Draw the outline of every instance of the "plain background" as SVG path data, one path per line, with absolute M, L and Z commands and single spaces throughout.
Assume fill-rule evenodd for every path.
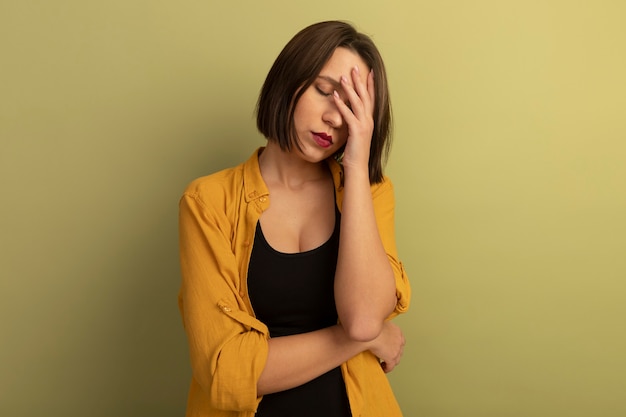
M 319 20 L 345 19 L 372 36 L 385 57 L 396 119 L 395 141 L 387 172 L 396 184 L 398 246 L 413 285 L 413 309 L 399 320 L 409 339 L 403 363 L 389 376 L 406 417 L 621 417 L 626 415 L 626 119 L 626 3 L 620 0 L 335 1 L 297 2 L 292 1 L 0 0 L 0 416 L 182 416 L 190 376 L 186 343 L 176 303 L 179 280 L 177 245 L 177 202 L 184 186 L 194 178 L 240 162 L 265 142 L 255 131 L 253 111 L 263 78 L 282 47 L 301 28 Z

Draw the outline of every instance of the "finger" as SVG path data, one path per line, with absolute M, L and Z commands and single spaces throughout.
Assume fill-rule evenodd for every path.
M 352 111 L 357 118 L 358 119 L 362 119 L 365 114 L 364 104 L 361 98 L 353 86 L 350 85 L 347 78 L 345 76 L 341 76 L 340 80 L 341 82 L 342 88 L 350 104 Z M 354 69 L 353 71 L 353 81 L 354 79 Z
M 352 73 L 354 88 L 362 103 L 363 104 L 364 114 L 373 115 L 375 99 L 374 78 L 374 74 L 373 69 L 369 71 L 364 82 L 362 81 L 359 67 L 355 66 Z
M 381 367 L 384 363 L 383 370 L 385 373 L 389 373 L 393 371 L 398 364 L 399 363 L 394 360 L 392 361 L 386 361 L 381 364 Z
M 339 94 L 335 89 L 333 92 L 333 99 L 343 118 L 348 124 L 354 123 L 358 119 L 356 119 L 355 115 L 351 109 L 342 99 Z
M 374 73 L 373 69 L 369 72 L 367 80 L 367 89 L 369 94 L 370 100 L 370 104 L 372 108 L 372 114 L 375 102 L 375 92 L 374 85 L 375 87 Z
M 359 72 L 359 67 L 357 66 L 354 71 L 357 76 L 357 80 L 354 81 L 355 89 L 361 100 L 363 104 L 365 114 L 373 115 L 374 109 L 375 100 L 374 77 L 374 73 L 372 68 L 367 75 L 364 82 L 361 79 Z
M 369 89 L 370 77 L 371 70 L 366 77 L 365 82 L 362 81 L 360 70 L 358 66 L 355 66 L 352 71 L 352 76 L 354 88 L 361 101 L 363 105 L 364 110 L 366 114 L 371 114 L 371 103 L 372 101 Z

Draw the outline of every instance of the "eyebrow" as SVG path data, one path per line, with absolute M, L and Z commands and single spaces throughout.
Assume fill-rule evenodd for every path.
M 338 81 L 329 76 L 324 75 L 320 75 L 316 78 L 324 80 L 332 84 L 336 87 L 341 87 L 341 83 Z

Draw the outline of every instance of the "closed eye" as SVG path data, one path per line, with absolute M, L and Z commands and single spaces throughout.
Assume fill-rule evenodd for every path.
M 318 87 L 315 87 L 318 93 L 325 97 L 329 97 L 332 96 L 333 93 L 328 93 Z M 346 100 L 345 103 L 348 108 L 352 111 L 352 107 L 350 102 Z
M 320 76 L 321 82 L 320 84 L 315 84 L 315 88 L 318 93 L 324 97 L 328 97 L 332 96 L 335 90 L 339 91 L 341 87 L 340 84 L 331 78 L 326 76 Z M 347 107 L 352 111 L 352 107 L 351 104 L 348 100 L 344 100 Z M 325 91 L 330 87 L 330 91 Z
M 316 86 L 316 90 L 319 91 L 317 92 L 326 97 L 333 95 L 332 94 L 332 92 L 327 92 L 323 90 L 319 87 Z

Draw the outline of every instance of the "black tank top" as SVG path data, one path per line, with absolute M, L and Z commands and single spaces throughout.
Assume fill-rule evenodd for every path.
M 257 318 L 268 326 L 271 338 L 314 331 L 337 324 L 337 314 L 334 299 L 334 277 L 337 259 L 339 240 L 339 212 L 336 208 L 334 231 L 329 240 L 315 249 L 298 253 L 284 253 L 274 250 L 265 239 L 260 223 L 257 223 L 256 232 L 248 272 L 248 289 L 251 302 Z M 340 367 L 298 387 L 273 394 L 265 395 L 258 408 L 256 417 L 351 417 L 349 404 Z

